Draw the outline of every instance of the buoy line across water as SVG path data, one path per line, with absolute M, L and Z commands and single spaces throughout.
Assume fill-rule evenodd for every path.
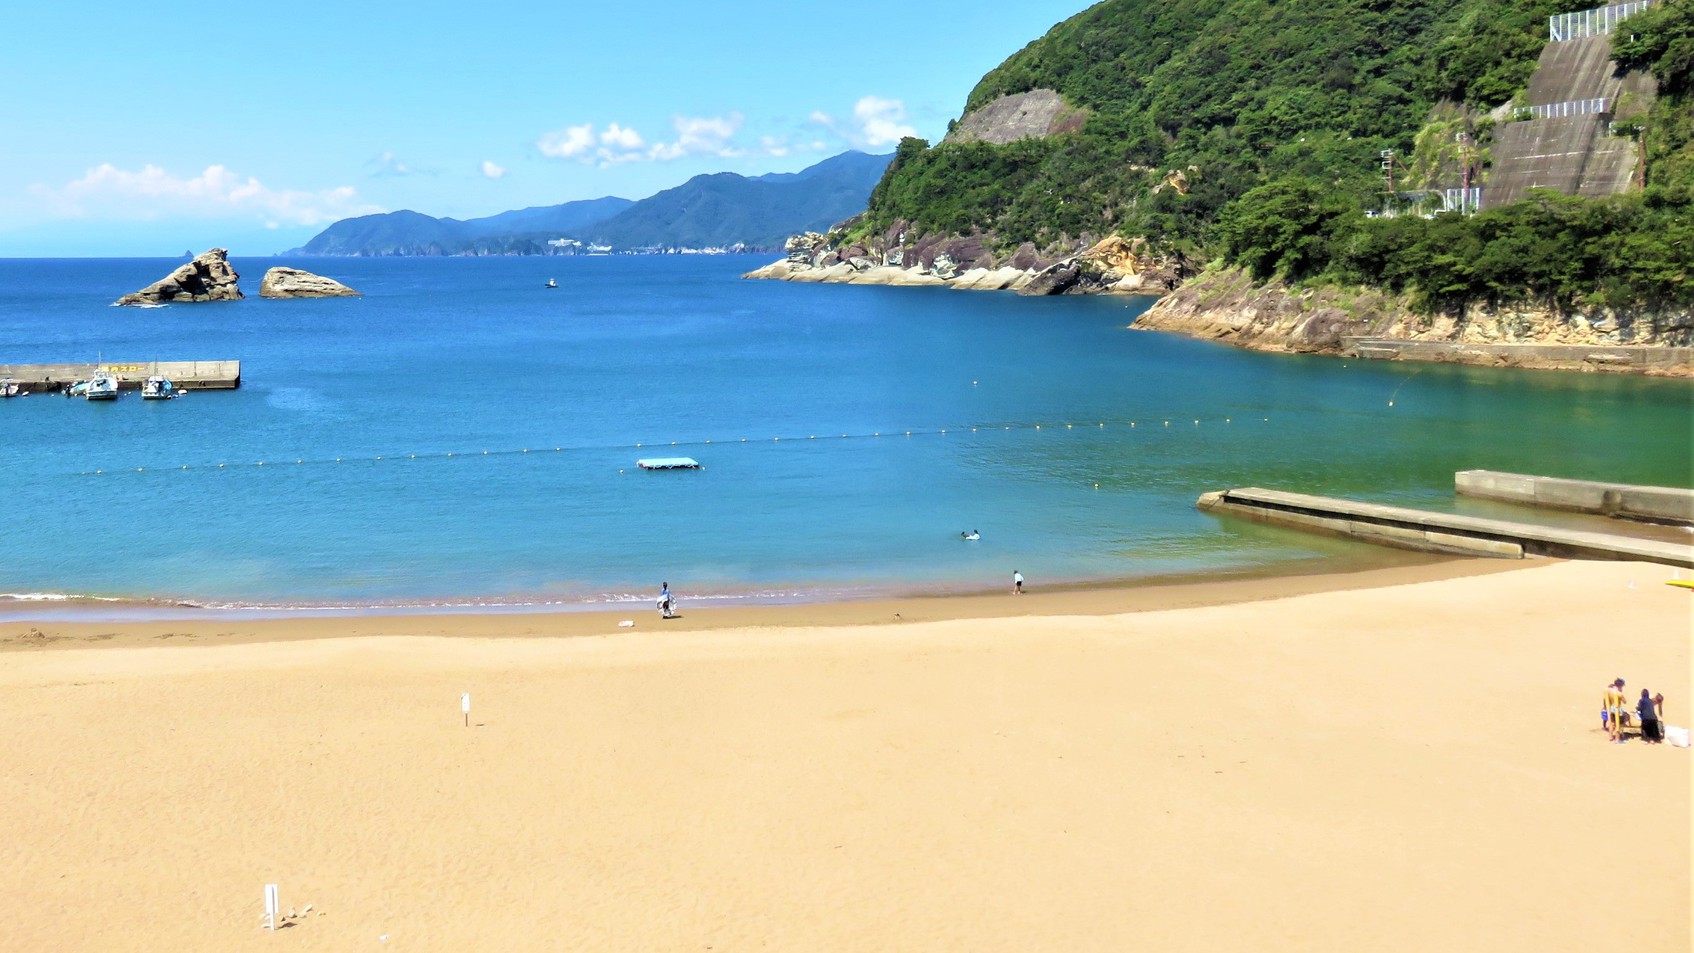
M 903 437 L 923 437 L 1017 431 L 1095 431 L 1112 427 L 1173 429 L 1173 424 L 1191 429 L 1211 424 L 1235 424 L 1233 416 L 1224 418 L 1128 420 L 1055 423 L 1006 423 L 972 424 L 950 427 L 831 434 L 781 435 L 765 438 L 750 437 L 568 446 L 562 445 L 496 450 L 411 452 L 306 458 L 302 457 L 249 461 L 104 468 L 74 472 L 74 476 L 103 476 L 125 474 L 242 469 L 252 467 L 303 467 L 365 462 L 402 462 L 422 460 L 460 460 L 578 452 L 732 446 L 771 443 L 802 443 L 821 440 L 872 439 Z M 1270 417 L 1242 418 L 1255 423 L 1270 423 Z

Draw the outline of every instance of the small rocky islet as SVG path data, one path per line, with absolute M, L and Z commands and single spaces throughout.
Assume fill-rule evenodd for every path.
M 148 307 L 165 304 L 239 300 L 245 297 L 239 286 L 239 275 L 229 262 L 227 249 L 213 248 L 193 258 L 158 281 L 138 291 L 124 295 L 113 303 L 118 306 Z M 358 296 L 359 292 L 335 280 L 300 269 L 278 266 L 268 270 L 261 281 L 260 296 L 268 298 L 301 298 Z

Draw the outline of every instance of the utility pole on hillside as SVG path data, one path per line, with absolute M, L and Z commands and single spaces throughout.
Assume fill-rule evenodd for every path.
M 1461 171 L 1462 187 L 1468 193 L 1471 183 L 1473 168 L 1473 155 L 1470 143 L 1470 137 L 1468 133 L 1460 131 L 1454 137 L 1458 145 L 1458 151 L 1461 164 Z
M 1394 179 L 1395 151 L 1391 149 L 1387 149 L 1379 151 L 1380 167 L 1385 174 L 1386 186 L 1386 191 L 1391 197 L 1395 192 Z

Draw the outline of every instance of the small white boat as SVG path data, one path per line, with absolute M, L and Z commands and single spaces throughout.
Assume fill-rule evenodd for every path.
M 155 375 L 147 378 L 144 382 L 141 389 L 141 395 L 144 400 L 153 400 L 170 399 L 179 395 L 172 381 L 162 376 Z
M 544 287 L 549 289 L 553 289 L 558 287 L 556 280 L 550 278 L 547 282 Z
M 0 399 L 9 398 L 18 396 L 22 393 L 21 386 L 15 378 L 0 378 Z
M 116 400 L 119 395 L 119 383 L 117 378 L 108 371 L 103 369 L 97 371 L 93 377 L 84 385 L 83 396 L 88 400 Z

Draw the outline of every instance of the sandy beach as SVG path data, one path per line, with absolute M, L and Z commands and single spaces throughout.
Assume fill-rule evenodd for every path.
M 0 781 L 0 897 L 7 901 L 0 948 L 22 950 L 1297 950 L 1686 951 L 1691 945 L 1690 750 L 1604 740 L 1596 714 L 1602 685 L 1617 676 L 1665 695 L 1670 724 L 1689 725 L 1694 594 L 1662 584 L 1674 570 L 1640 564 L 1452 561 L 1344 574 L 1177 586 L 696 611 L 662 624 L 653 612 L 0 624 L 0 717 L 11 731 Z M 283 910 L 312 908 L 274 936 L 259 928 L 264 883 L 279 884 Z

